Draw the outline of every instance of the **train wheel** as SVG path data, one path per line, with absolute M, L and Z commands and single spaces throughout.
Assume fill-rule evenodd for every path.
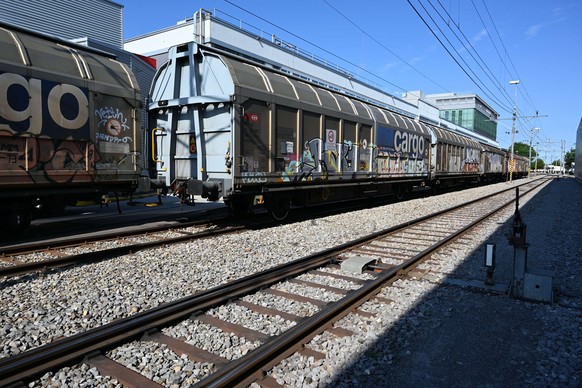
M 246 216 L 249 212 L 250 206 L 249 207 L 249 202 L 244 198 L 234 198 L 236 199 L 229 200 L 225 200 L 225 201 L 234 215 L 238 217 L 242 217 Z
M 408 192 L 408 188 L 406 186 L 402 185 L 398 186 L 395 196 L 396 195 L 397 200 L 403 200 L 405 199 Z
M 278 221 L 282 221 L 287 218 L 290 212 L 290 200 L 286 196 L 280 197 L 276 197 L 271 198 L 268 204 L 268 208 L 272 217 Z
M 61 216 L 65 213 L 66 203 L 65 198 L 59 197 L 50 196 L 42 199 L 40 203 L 39 211 L 40 209 L 40 216 L 44 217 Z
M 13 239 L 23 233 L 27 229 L 31 222 L 32 218 L 30 211 L 21 210 L 19 211 L 16 210 L 12 211 L 4 211 L 0 212 L 0 217 L 4 220 L 0 228 L 0 240 L 9 240 Z

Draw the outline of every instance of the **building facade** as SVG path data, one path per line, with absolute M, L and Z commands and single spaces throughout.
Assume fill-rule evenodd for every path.
M 115 46 L 119 49 L 123 48 L 123 5 L 107 0 L 53 0 L 49 1 L 43 0 L 0 0 L 0 20 L 10 24 L 65 39 L 71 39 L 86 37 Z
M 468 129 L 492 140 L 496 140 L 497 132 L 497 121 L 499 114 L 477 95 L 473 94 L 444 93 L 442 94 L 431 94 L 423 96 L 425 100 L 439 109 L 439 116 L 443 119 Z
M 280 70 L 298 77 L 363 100 L 372 102 L 386 109 L 429 124 L 443 127 L 460 134 L 474 137 L 480 142 L 496 147 L 500 147 L 495 138 L 495 130 L 492 135 L 484 136 L 479 132 L 446 120 L 440 116 L 438 107 L 424 99 L 410 93 L 400 98 L 359 80 L 350 72 L 321 59 L 294 45 L 286 42 L 272 34 L 262 31 L 256 36 L 256 30 L 246 30 L 244 21 L 240 20 L 234 24 L 216 17 L 208 11 L 201 10 L 192 17 L 176 23 L 175 25 L 126 40 L 125 45 L 126 50 L 156 59 L 159 66 L 167 60 L 169 47 L 192 42 L 208 45 L 247 56 Z

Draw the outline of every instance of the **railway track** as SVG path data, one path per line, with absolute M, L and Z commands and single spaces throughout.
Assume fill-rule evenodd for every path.
M 139 386 L 153 385 L 152 381 L 124 366 L 123 357 L 116 354 L 116 349 L 135 340 L 160 344 L 179 354 L 185 354 L 191 362 L 208 364 L 207 373 L 195 376 L 200 386 L 243 385 L 262 379 L 262 384 L 271 385 L 277 382 L 269 376 L 269 370 L 279 362 L 297 351 L 305 352 L 311 357 L 323 356 L 305 346 L 315 336 L 327 330 L 336 335 L 351 335 L 348 331 L 333 327 L 335 322 L 352 311 L 365 317 L 372 314 L 357 308 L 368 300 L 374 299 L 378 303 L 391 303 L 392 301 L 375 296 L 384 288 L 411 272 L 427 275 L 428 270 L 418 271 L 418 266 L 434 252 L 459 237 L 484 220 L 514 202 L 515 196 L 512 188 L 504 192 L 397 226 L 337 247 L 194 295 L 31 350 L 9 358 L 0 359 L 0 385 L 29 381 L 48 371 L 83 361 L 123 383 L 133 383 Z M 191 338 L 188 342 L 164 333 L 173 326 L 185 321 L 192 323 L 215 326 L 221 331 L 249 339 L 254 345 L 244 355 L 230 360 L 192 345 L 197 339 Z M 279 318 L 291 323 L 274 333 L 260 329 L 250 329 L 241 324 L 227 321 L 228 313 L 221 313 L 219 306 L 238 306 L 258 314 Z M 254 298 L 260 299 L 259 295 L 273 295 L 315 307 L 306 314 L 293 314 L 249 301 Z M 302 295 L 302 289 L 319 288 L 335 296 L 325 300 L 319 300 Z M 525 192 L 541 182 L 529 182 L 521 188 Z M 332 279 L 333 287 L 316 280 L 320 278 Z M 347 275 L 345 269 L 355 265 L 357 273 Z M 294 292 L 282 291 L 281 287 L 296 288 Z
M 169 228 L 165 227 L 147 228 L 143 233 L 127 232 L 95 235 L 88 237 L 71 238 L 60 242 L 25 245 L 4 250 L 0 259 L 4 265 L 0 269 L 0 277 L 10 277 L 48 271 L 69 266 L 96 262 L 110 259 L 142 250 L 191 241 L 196 239 L 213 237 L 229 233 L 234 233 L 246 229 L 245 225 L 229 223 L 226 219 L 221 219 L 214 222 L 205 221 L 189 223 L 180 227 Z
M 173 225 L 155 223 L 138 228 L 116 229 L 112 231 L 100 231 L 78 235 L 72 235 L 55 239 L 9 245 L 0 248 L 0 277 L 10 277 L 50 271 L 56 269 L 82 264 L 92 263 L 147 249 L 190 241 L 201 238 L 215 237 L 222 234 L 239 232 L 251 228 L 264 228 L 278 224 L 265 213 L 256 215 L 250 219 L 237 219 L 230 216 L 213 216 L 200 220 L 183 222 Z M 288 218 L 287 223 L 299 220 L 305 217 L 320 217 L 338 213 L 338 205 L 306 210 L 302 208 Z M 370 205 L 370 203 L 357 202 L 345 204 L 341 207 L 342 211 L 360 210 Z

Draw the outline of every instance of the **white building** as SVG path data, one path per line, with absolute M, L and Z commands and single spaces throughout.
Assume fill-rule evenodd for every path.
M 357 98 L 374 103 L 384 108 L 421 121 L 436 125 L 476 138 L 483 143 L 498 147 L 499 145 L 489 131 L 469 129 L 441 116 L 436 100 L 425 99 L 421 91 L 417 93 L 420 98 L 411 98 L 415 92 L 407 93 L 407 98 L 400 98 L 361 81 L 353 74 L 325 60 L 303 50 L 299 47 L 283 40 L 272 34 L 268 34 L 262 31 L 255 32 L 239 27 L 248 25 L 241 21 L 235 24 L 218 18 L 206 11 L 200 10 L 195 16 L 163 29 L 129 39 L 125 43 L 125 50 L 155 58 L 159 64 L 165 62 L 170 47 L 190 42 L 208 45 L 245 56 L 250 57 L 276 69 Z M 474 94 L 474 101 L 479 101 L 479 105 L 491 110 L 491 117 L 496 117 L 496 113 Z M 478 117 L 477 102 L 469 109 L 473 117 Z
M 13 25 L 29 29 L 58 37 L 62 39 L 74 39 L 82 37 L 86 37 L 112 45 L 119 49 L 123 48 L 123 5 L 109 0 L 78 0 L 58 1 L 36 0 L 0 0 L 0 20 Z

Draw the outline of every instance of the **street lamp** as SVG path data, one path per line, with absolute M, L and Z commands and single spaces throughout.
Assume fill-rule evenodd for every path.
M 512 182 L 512 175 L 514 167 L 514 147 L 516 127 L 517 107 L 516 108 L 517 92 L 517 85 L 521 82 L 518 80 L 513 80 L 508 83 L 516 85 L 514 99 L 513 115 L 512 134 L 511 152 L 510 157 L 510 161 L 509 170 L 510 168 L 509 177 L 509 181 Z

